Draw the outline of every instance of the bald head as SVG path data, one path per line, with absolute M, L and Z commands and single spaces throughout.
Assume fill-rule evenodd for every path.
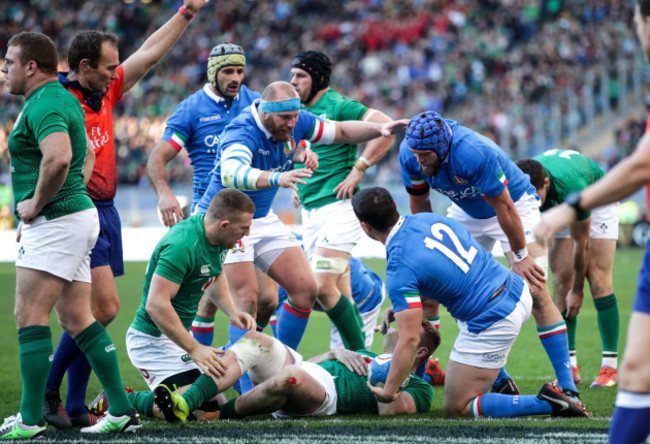
M 269 102 L 279 101 L 298 97 L 298 94 L 294 87 L 289 83 L 285 81 L 277 81 L 268 85 L 264 90 L 262 94 L 262 100 Z

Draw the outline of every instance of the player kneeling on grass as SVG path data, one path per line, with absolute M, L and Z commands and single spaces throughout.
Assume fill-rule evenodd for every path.
M 376 354 L 363 350 L 356 352 L 343 349 L 333 350 L 305 361 L 301 355 L 278 340 L 262 333 L 251 331 L 229 348 L 222 357 L 228 369 L 226 374 L 213 381 L 220 392 L 226 390 L 247 370 L 255 387 L 244 395 L 236 398 L 221 406 L 221 418 L 241 418 L 246 416 L 272 413 L 274 417 L 327 416 L 337 414 L 357 414 L 361 413 L 387 415 L 428 412 L 431 406 L 433 391 L 430 385 L 412 373 L 402 396 L 390 403 L 381 403 L 372 395 L 367 382 L 368 363 Z M 180 397 L 166 389 L 170 402 L 159 404 L 162 409 L 166 404 L 165 418 L 173 417 L 183 422 L 198 405 L 195 400 L 187 397 L 187 392 Z M 425 321 L 421 323 L 421 338 L 412 369 L 427 360 L 440 343 L 440 334 Z M 397 331 L 392 331 L 385 342 L 386 352 L 393 352 Z M 156 393 L 162 393 L 164 386 L 160 386 Z
M 219 355 L 222 351 L 198 343 L 189 332 L 202 295 L 209 288 L 215 304 L 230 317 L 230 321 L 242 328 L 255 328 L 255 321 L 250 315 L 236 311 L 227 289 L 227 285 L 221 272 L 223 260 L 228 250 L 249 231 L 255 209 L 253 202 L 241 191 L 226 188 L 214 196 L 206 213 L 193 216 L 174 225 L 157 245 L 148 264 L 143 291 L 142 302 L 127 333 L 127 350 L 132 363 L 138 369 L 151 389 L 155 390 L 160 385 L 177 388 L 191 399 L 200 399 L 197 405 L 205 410 L 217 410 L 218 404 L 208 402 L 217 395 L 212 378 L 226 374 L 226 365 Z M 127 395 L 141 414 L 162 417 L 160 410 L 154 406 L 154 391 L 131 392 Z M 165 402 L 165 390 L 162 390 L 163 399 L 156 398 L 156 403 Z M 92 411 L 101 414 L 101 410 L 91 404 Z
M 460 332 L 450 356 L 445 383 L 445 413 L 451 417 L 477 417 L 481 416 L 502 417 L 544 414 L 583 417 L 589 416 L 579 399 L 571 397 L 549 382 L 544 385 L 537 396 L 514 396 L 488 392 L 495 380 L 524 322 L 531 316 L 532 300 L 529 290 L 523 279 L 503 266 L 481 247 L 460 224 L 448 218 L 432 213 L 421 213 L 400 218 L 393 198 L 385 188 L 373 187 L 360 190 L 352 199 L 353 208 L 365 232 L 372 238 L 386 244 L 387 253 L 386 288 L 393 307 L 384 314 L 384 327 L 395 319 L 400 333 L 385 386 L 370 388 L 379 401 L 389 403 L 403 396 L 397 389 L 409 372 L 418 344 L 418 324 L 422 318 L 422 298 L 433 299 L 446 307 L 451 315 L 457 319 Z

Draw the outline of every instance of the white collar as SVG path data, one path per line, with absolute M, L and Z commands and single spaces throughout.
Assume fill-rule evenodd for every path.
M 257 110 L 257 105 L 262 101 L 259 98 L 254 100 L 254 102 L 250 105 L 251 107 L 251 112 L 254 118 L 259 129 L 264 133 L 267 138 L 268 139 L 272 139 L 272 135 L 271 134 L 264 126 L 259 115 L 258 108 Z
M 397 222 L 393 227 L 388 235 L 386 239 L 385 245 L 388 246 L 388 245 L 392 238 L 399 230 L 403 224 L 404 220 L 404 217 L 400 216 L 399 220 Z
M 203 88 L 203 91 L 213 100 L 218 103 L 219 102 L 224 101 L 225 103 L 225 98 L 222 97 L 218 95 L 213 91 L 211 83 L 206 83 Z M 239 94 L 240 93 L 238 93 L 233 100 L 233 101 L 238 100 Z

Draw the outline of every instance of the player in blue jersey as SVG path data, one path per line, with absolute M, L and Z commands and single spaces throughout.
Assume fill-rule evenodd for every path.
M 211 49 L 207 64 L 207 73 L 208 81 L 201 90 L 196 92 L 180 103 L 173 114 L 169 117 L 164 134 L 156 145 L 147 162 L 147 174 L 155 191 L 159 197 L 159 208 L 164 225 L 170 227 L 183 218 L 182 208 L 172 191 L 167 180 L 165 168 L 183 148 L 187 151 L 194 171 L 193 182 L 192 209 L 196 205 L 207 187 L 209 174 L 213 167 L 220 135 L 228 123 L 255 100 L 260 97 L 259 93 L 250 90 L 243 84 L 246 62 L 244 53 L 240 46 L 229 43 L 222 43 Z
M 560 387 L 573 397 L 578 398 L 570 363 L 566 324 L 551 298 L 546 285 L 545 272 L 549 264 L 545 243 L 535 241 L 532 230 L 540 217 L 540 200 L 528 178 L 493 141 L 451 120 L 444 119 L 436 112 L 428 111 L 411 118 L 404 143 L 400 147 L 399 158 L 403 182 L 409 194 L 412 213 L 430 212 L 429 188 L 435 189 L 453 200 L 447 215 L 462 225 L 487 251 L 491 251 L 496 241 L 500 242 L 513 271 L 528 280 L 534 301 L 532 312 L 536 322 L 538 335 L 553 366 Z M 507 382 L 509 378 L 501 375 L 498 382 Z
M 207 73 L 208 81 L 201 90 L 196 92 L 179 104 L 176 110 L 168 120 L 164 134 L 153 150 L 147 162 L 147 174 L 152 185 L 159 197 L 158 207 L 164 225 L 170 227 L 183 219 L 183 211 L 168 182 L 166 172 L 166 165 L 173 160 L 182 149 L 186 149 L 193 168 L 193 192 L 191 209 L 193 209 L 206 190 L 210 172 L 214 166 L 215 159 L 220 135 L 231 120 L 256 99 L 260 97 L 259 93 L 250 90 L 242 83 L 245 75 L 246 59 L 241 47 L 231 43 L 221 43 L 212 48 L 207 63 Z M 214 319 L 216 308 L 207 291 L 200 304 L 192 329 L 193 336 L 203 345 L 212 345 L 214 333 Z
M 614 413 L 609 432 L 609 442 L 626 444 L 644 442 L 650 434 L 650 358 L 647 345 L 650 340 L 650 247 L 648 243 L 638 279 L 637 289 L 628 328 L 627 341 L 618 375 L 619 391 L 616 400 Z M 567 196 L 566 203 L 551 209 L 544 214 L 539 225 L 535 229 L 535 236 L 542 240 L 550 239 L 563 227 L 582 217 L 585 212 L 622 199 L 629 196 L 645 184 L 650 183 L 650 135 L 646 134 L 640 141 L 635 151 L 611 170 L 601 179 L 578 194 L 574 193 Z M 650 0 L 637 0 L 634 17 L 637 35 L 640 41 L 646 60 L 650 60 Z
M 419 339 L 419 325 L 423 317 L 422 301 L 432 299 L 443 305 L 457 321 L 460 331 L 450 356 L 445 383 L 445 413 L 451 417 L 500 417 L 545 414 L 560 416 L 588 417 L 589 415 L 579 401 L 575 401 L 551 383 L 544 384 L 537 396 L 514 396 L 488 392 L 506 361 L 509 352 L 524 322 L 529 318 L 533 302 L 527 285 L 521 277 L 505 268 L 480 246 L 460 224 L 448 218 L 432 213 L 424 213 L 400 217 L 393 198 L 385 188 L 372 187 L 360 190 L 352 199 L 353 207 L 364 231 L 372 238 L 385 244 L 387 254 L 386 287 L 392 305 L 384 319 L 383 328 L 394 319 L 397 324 L 399 335 L 390 370 L 384 388 L 371 387 L 379 402 L 391 402 L 401 395 L 397 388 L 407 375 L 414 359 Z
M 256 209 L 250 235 L 243 238 L 237 246 L 228 253 L 224 268 L 232 294 L 241 308 L 254 315 L 257 309 L 258 282 L 256 278 L 254 264 L 288 291 L 289 296 L 278 319 L 278 338 L 296 350 L 301 339 L 317 295 L 317 286 L 308 261 L 297 240 L 269 208 L 279 187 L 296 188 L 297 183 L 306 183 L 303 179 L 311 176 L 311 171 L 318 166 L 317 156 L 296 142 L 302 140 L 326 144 L 343 142 L 358 143 L 404 130 L 407 121 L 396 121 L 381 125 L 375 123 L 354 121 L 336 122 L 322 119 L 309 112 L 300 110 L 300 99 L 294 88 L 288 82 L 274 82 L 265 89 L 261 99 L 245 110 L 229 124 L 220 140 L 216 166 L 210 176 L 210 182 L 197 210 L 203 212 L 212 196 L 222 188 L 229 187 L 244 190 L 254 201 Z M 293 162 L 305 163 L 305 168 L 292 169 Z M 232 328 L 229 339 L 234 342 L 239 338 Z M 335 306 L 337 301 L 323 301 L 325 306 Z M 328 313 L 334 325 L 339 321 Z

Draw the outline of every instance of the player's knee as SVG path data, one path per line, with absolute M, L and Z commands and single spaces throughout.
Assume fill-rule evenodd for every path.
M 644 355 L 634 354 L 626 353 L 620 367 L 618 374 L 618 382 L 621 389 L 626 390 L 650 392 L 650 359 Z
M 206 290 L 206 292 L 200 301 L 199 306 L 197 310 L 197 315 L 202 317 L 209 318 L 214 317 L 217 311 L 217 306 L 212 302 Z
M 467 416 L 464 412 L 466 406 L 457 403 L 450 400 L 445 399 L 444 406 L 444 410 L 447 417 L 452 418 L 456 418 L 460 417 Z
M 299 389 L 302 383 L 302 378 L 293 366 L 283 367 L 278 373 L 274 381 L 271 385 L 273 391 L 277 392 L 288 393 Z
M 117 315 L 119 311 L 120 305 L 119 299 L 111 299 L 92 305 L 92 311 L 93 317 L 103 325 L 105 326 L 109 324 L 114 320 Z
M 257 292 L 252 290 L 245 290 L 239 292 L 236 297 L 236 305 L 242 310 L 254 316 L 257 314 L 258 305 Z
M 278 300 L 272 300 L 264 299 L 266 300 L 259 299 L 257 307 L 257 320 L 264 319 L 269 319 L 273 313 L 277 308 L 278 304 Z

